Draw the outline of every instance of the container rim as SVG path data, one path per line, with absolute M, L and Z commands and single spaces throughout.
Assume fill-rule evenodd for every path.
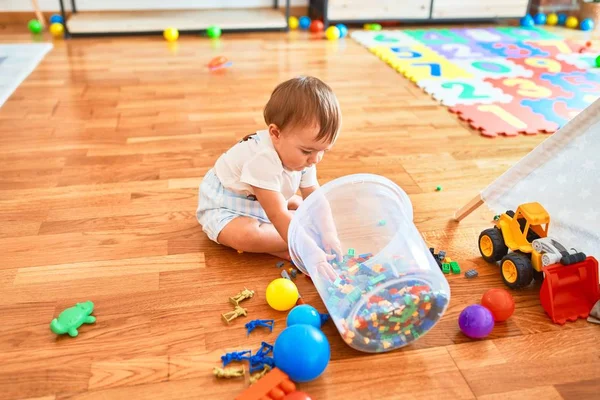
M 313 195 L 317 193 L 324 195 L 337 188 L 343 185 L 350 184 L 375 183 L 380 184 L 397 194 L 399 198 L 404 198 L 408 199 L 407 193 L 403 190 L 394 182 L 388 178 L 380 175 L 368 173 L 357 173 L 343 176 L 332 180 L 326 183 L 308 197 L 299 207 L 293 217 L 288 230 L 288 250 L 292 259 L 293 264 L 306 275 L 309 275 L 305 267 L 297 255 L 292 247 L 290 239 L 298 228 L 299 220 L 297 216 L 316 202 L 318 197 Z

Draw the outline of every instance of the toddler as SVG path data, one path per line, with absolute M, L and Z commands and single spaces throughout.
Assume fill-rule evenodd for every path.
M 274 90 L 264 109 L 264 118 L 268 127 L 244 138 L 219 157 L 214 167 L 207 172 L 200 186 L 197 218 L 203 230 L 211 240 L 240 251 L 272 254 L 289 260 L 288 245 L 288 229 L 294 212 L 305 198 L 319 188 L 316 166 L 335 143 L 341 126 L 341 113 L 338 101 L 330 87 L 315 77 L 301 76 L 282 82 Z M 327 252 L 341 256 L 340 244 L 333 223 L 327 223 L 328 228 L 321 233 L 322 248 Z M 327 261 L 336 256 L 327 255 Z M 296 194 L 299 189 L 301 197 Z

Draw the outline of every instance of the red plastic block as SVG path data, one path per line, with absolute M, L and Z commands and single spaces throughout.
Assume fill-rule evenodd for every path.
M 600 287 L 598 283 L 598 263 L 596 259 L 590 256 L 580 263 L 569 265 L 555 264 L 544 268 L 545 276 L 540 292 L 540 302 L 545 311 L 554 323 L 562 325 L 569 321 L 575 321 L 579 318 L 587 318 L 592 308 L 600 298 Z
M 242 393 L 235 398 L 235 400 L 282 400 L 287 394 L 292 393 L 296 390 L 296 386 L 283 371 L 275 367 L 257 382 L 250 386 Z
M 518 98 L 509 103 L 503 104 L 493 104 L 461 105 L 450 108 L 450 111 L 457 114 L 460 119 L 467 121 L 472 128 L 480 131 L 482 135 L 492 137 L 500 135 L 515 136 L 521 133 L 522 134 L 553 133 L 559 128 L 556 123 L 547 121 L 542 115 L 534 113 L 529 109 L 520 104 L 521 99 Z

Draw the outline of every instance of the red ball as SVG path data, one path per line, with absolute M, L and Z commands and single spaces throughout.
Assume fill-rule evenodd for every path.
M 315 21 L 312 21 L 309 28 L 310 32 L 317 33 L 321 32 L 324 30 L 324 26 L 323 22 L 318 20 L 313 20 Z
M 297 391 L 296 391 L 286 395 L 283 400 L 312 400 L 312 398 L 307 394 L 303 392 Z
M 513 314 L 515 307 L 514 299 L 508 291 L 504 289 L 497 288 L 495 289 L 490 289 L 484 293 L 481 301 L 481 305 L 489 309 L 493 316 L 495 321 L 505 321 Z

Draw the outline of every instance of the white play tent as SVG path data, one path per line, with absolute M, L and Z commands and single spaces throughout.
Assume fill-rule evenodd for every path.
M 459 221 L 485 202 L 490 209 L 499 214 L 509 210 L 516 210 L 519 204 L 535 201 L 543 205 L 550 215 L 550 226 L 548 234 L 562 243 L 568 248 L 573 248 L 600 259 L 600 98 L 586 108 L 558 131 L 550 136 L 527 155 L 494 181 L 469 203 L 456 212 L 455 219 Z

